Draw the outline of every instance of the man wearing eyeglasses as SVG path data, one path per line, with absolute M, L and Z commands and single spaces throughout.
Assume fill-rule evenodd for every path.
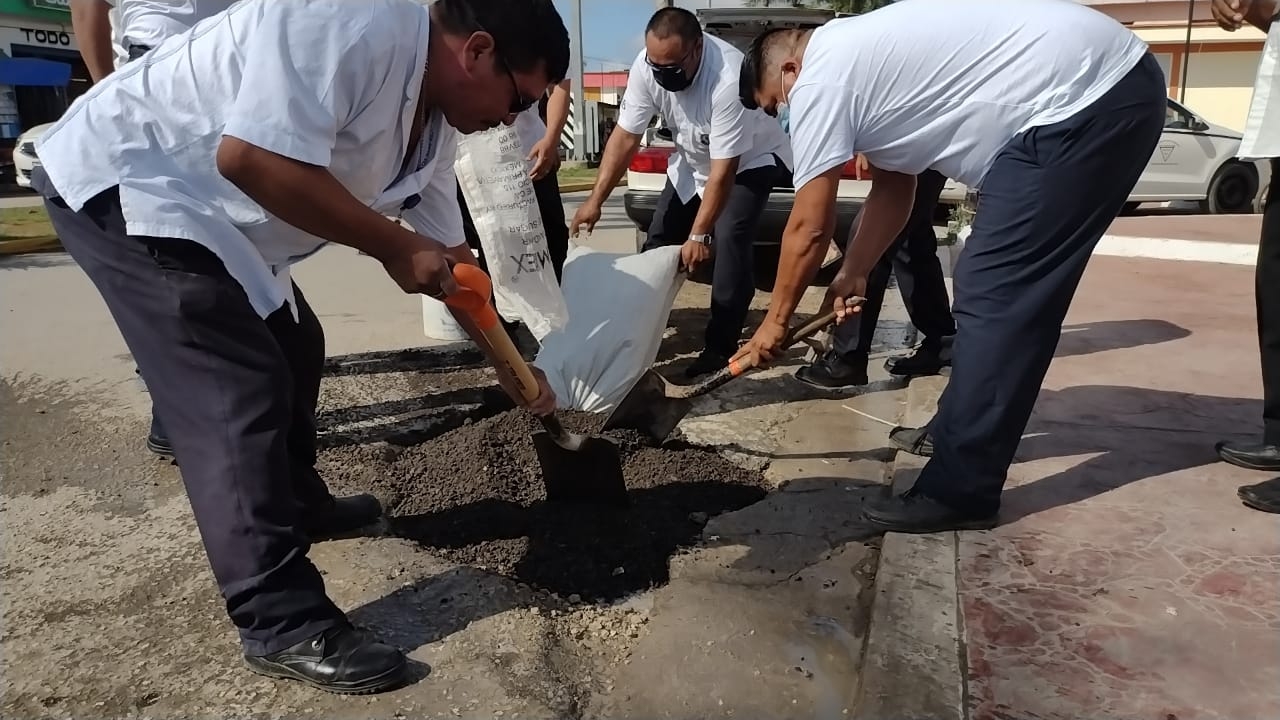
M 631 69 L 616 128 L 607 142 L 596 185 L 569 225 L 573 235 L 598 223 L 603 204 L 627 168 L 653 115 L 660 113 L 674 131 L 675 150 L 643 250 L 680 244 L 683 266 L 693 274 L 704 262 L 712 261 L 712 296 L 704 350 L 685 372 L 691 378 L 722 369 L 736 350 L 754 292 L 753 247 L 755 228 L 774 185 L 785 179 L 791 150 L 780 124 L 761 112 L 745 110 L 737 98 L 738 73 L 743 54 L 719 38 L 705 36 L 694 13 L 669 6 L 654 13 L 646 29 L 645 46 Z
M 152 399 L 166 424 L 210 563 L 252 671 L 339 693 L 370 693 L 392 688 L 405 678 L 406 660 L 399 650 L 355 629 L 327 596 L 320 573 L 307 557 L 310 542 L 364 521 L 369 507 L 339 508 L 315 469 L 315 410 L 325 350 L 320 322 L 290 277 L 290 267 L 333 241 L 375 257 L 402 290 L 443 299 L 457 290 L 449 264 L 475 262 L 465 245 L 453 166 L 457 131 L 474 132 L 509 122 L 567 73 L 568 32 L 550 0 L 438 0 L 428 8 L 411 0 L 245 0 L 108 76 L 77 101 L 36 145 L 44 168 L 34 176 L 61 242 L 98 288 L 151 389 Z M 554 396 L 540 376 L 541 396 L 529 409 L 543 414 L 554 407 Z M 468 317 L 458 319 L 492 360 L 494 354 Z M 414 229 L 386 219 L 397 214 Z

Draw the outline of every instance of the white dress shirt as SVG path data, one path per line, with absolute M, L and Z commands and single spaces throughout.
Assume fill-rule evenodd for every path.
M 1267 159 L 1280 157 L 1280 22 L 1275 22 L 1269 29 L 1257 70 L 1250 107 L 1238 155 L 1241 159 L 1252 160 Z
M 831 21 L 814 31 L 805 50 L 801 72 L 793 88 L 788 82 L 791 140 L 795 156 L 794 184 L 796 188 L 863 152 L 873 167 L 915 175 L 931 168 L 976 190 L 999 153 L 1019 132 L 1065 120 L 1088 107 L 1113 87 L 1149 52 L 1145 43 L 1116 20 L 1070 0 L 906 0 L 863 15 Z
M 775 154 L 789 167 L 791 163 L 791 150 L 786 135 L 777 121 L 759 110 L 745 110 L 739 96 L 739 78 L 743 55 L 730 44 L 711 35 L 704 35 L 703 55 L 692 85 L 681 92 L 672 92 L 659 87 L 642 49 L 633 64 L 621 104 L 617 126 L 628 133 L 642 134 L 656 113 L 660 113 L 672 129 L 676 149 L 667 174 L 682 202 L 687 203 L 696 195 L 701 196 L 709 177 L 711 161 L 740 157 L 738 172 L 775 164 Z
M 319 250 L 325 242 L 271 215 L 218 173 L 214 158 L 223 134 L 301 162 L 327 168 L 354 197 L 383 214 L 398 215 L 409 197 L 419 195 L 420 203 L 403 212 L 404 220 L 422 234 L 452 247 L 465 242 L 453 168 L 457 135 L 438 112 L 432 112 L 419 148 L 406 148 L 426 66 L 429 10 L 412 0 L 246 0 L 117 71 L 83 95 L 37 143 L 37 151 L 53 186 L 72 209 L 116 185 L 129 234 L 188 239 L 211 249 L 244 288 L 257 312 L 265 317 L 292 299 L 289 266 Z M 408 152 L 414 153 L 407 176 L 398 175 Z

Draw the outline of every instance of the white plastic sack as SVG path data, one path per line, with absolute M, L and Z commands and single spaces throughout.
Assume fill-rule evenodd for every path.
M 504 125 L 489 131 L 459 136 L 455 170 L 482 247 L 492 279 L 497 310 L 507 321 L 521 320 L 539 341 L 567 323 L 568 315 L 564 299 L 556 280 L 526 157 L 515 129 Z
M 676 276 L 680 260 L 679 245 L 637 254 L 612 254 L 572 246 L 563 273 L 563 292 L 569 311 L 569 324 L 544 339 L 535 363 L 546 375 L 561 408 L 597 412 L 610 412 L 655 360 L 676 294 L 683 283 L 683 275 Z

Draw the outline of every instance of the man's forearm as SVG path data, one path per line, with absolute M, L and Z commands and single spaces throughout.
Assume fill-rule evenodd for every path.
M 219 172 L 266 210 L 283 221 L 317 237 L 360 250 L 382 261 L 407 244 L 418 242 L 414 233 L 389 220 L 356 199 L 324 168 L 301 163 L 233 138 L 224 137 L 216 158 Z
M 595 183 L 588 202 L 601 205 L 605 202 L 624 174 L 632 158 L 639 146 L 641 136 L 626 132 L 618 128 L 613 132 L 608 140 Z
M 569 87 L 570 81 L 566 80 L 555 87 L 551 92 L 547 107 L 547 133 L 545 137 L 552 140 L 557 146 L 567 124 L 571 97 Z
M 729 167 L 722 169 L 713 169 L 703 192 L 700 205 L 690 231 L 694 235 L 711 234 L 720 215 L 726 205 L 736 178 L 737 161 L 733 160 Z
M 834 230 L 834 213 L 830 214 L 825 222 L 819 224 L 793 214 L 784 232 L 780 252 L 779 265 L 768 311 L 765 322 L 787 326 L 805 291 L 813 280 L 826 254 L 827 244 Z
M 114 52 L 109 14 L 111 9 L 109 5 L 102 0 L 72 0 L 70 9 L 73 30 L 77 39 L 81 56 L 94 83 L 98 82 L 114 71 Z
M 855 277 L 866 277 L 902 231 L 908 220 L 913 206 L 916 180 L 914 176 L 897 173 L 882 172 L 876 175 L 861 212 L 858 225 L 844 261 L 845 268 Z

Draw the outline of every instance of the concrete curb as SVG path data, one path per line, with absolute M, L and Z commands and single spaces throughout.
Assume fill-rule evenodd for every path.
M 856 717 L 862 720 L 963 720 L 967 717 L 962 632 L 956 573 L 957 539 L 954 532 L 931 535 L 886 534 L 880 555 L 863 667 L 863 673 Z M 917 427 L 929 422 L 946 381 L 940 377 L 914 379 L 908 386 L 904 425 Z M 900 493 L 911 486 L 926 460 L 900 451 L 893 468 L 893 490 Z
M 567 193 L 588 191 L 594 188 L 595 181 L 576 181 L 560 183 L 559 188 L 561 193 Z M 627 183 L 625 176 L 615 187 L 625 187 Z

